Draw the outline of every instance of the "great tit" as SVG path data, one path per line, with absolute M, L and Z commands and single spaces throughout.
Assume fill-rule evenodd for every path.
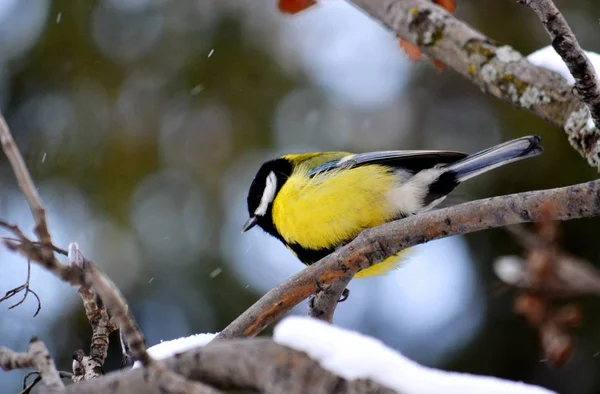
M 462 182 L 490 170 L 515 161 L 536 156 L 543 152 L 539 136 L 527 136 L 507 142 L 471 155 L 452 151 L 424 151 L 416 150 L 384 151 L 354 154 L 343 152 L 326 152 L 285 155 L 266 162 L 259 169 L 250 187 L 247 202 L 250 218 L 243 227 L 242 233 L 257 225 L 279 240 L 305 264 L 310 265 L 331 253 L 337 248 L 349 242 L 365 229 L 431 209 L 439 204 Z M 358 278 L 381 275 L 398 266 L 403 259 L 397 255 L 356 274 Z

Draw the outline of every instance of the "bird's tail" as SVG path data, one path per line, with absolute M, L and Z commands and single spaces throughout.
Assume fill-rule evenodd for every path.
M 500 166 L 527 158 L 539 155 L 544 151 L 540 144 L 541 140 L 539 136 L 527 136 L 521 138 L 515 139 L 468 156 L 456 162 L 444 166 L 444 168 L 452 172 L 455 177 L 456 182 L 459 183 Z

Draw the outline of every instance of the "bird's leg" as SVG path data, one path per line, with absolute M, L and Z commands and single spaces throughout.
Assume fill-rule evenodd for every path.
M 342 293 L 340 299 L 339 298 L 338 303 L 340 303 L 346 301 L 348 299 L 350 292 L 351 291 L 347 288 L 345 288 Z

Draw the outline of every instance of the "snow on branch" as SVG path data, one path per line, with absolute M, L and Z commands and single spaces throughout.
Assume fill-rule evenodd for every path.
M 552 1 L 553 0 L 519 0 L 519 2 L 531 8 L 536 14 L 552 39 L 552 46 L 566 64 L 574 80 L 575 94 L 582 102 L 586 104 L 589 110 L 597 128 L 600 128 L 600 83 L 596 72 L 592 63 L 580 46 L 575 36 L 564 17 Z
M 273 339 L 257 338 L 219 342 L 203 347 L 204 343 L 213 334 L 204 334 L 161 343 L 159 352 L 166 365 L 187 377 L 202 380 L 222 389 L 243 389 L 271 393 L 330 393 L 427 394 L 481 393 L 492 394 L 550 394 L 554 392 L 536 386 L 490 377 L 444 371 L 420 365 L 373 338 L 328 324 L 312 318 L 292 316 L 286 318 L 275 327 Z M 146 394 L 157 393 L 156 389 L 144 381 L 144 374 L 138 369 L 119 374 L 113 373 L 103 378 L 67 389 L 65 394 L 75 393 L 88 394 L 104 393 L 119 394 L 133 388 Z M 118 378 L 120 385 L 114 385 Z
M 597 127 L 589 127 L 590 113 L 587 106 L 573 94 L 571 84 L 550 71 L 533 64 L 511 46 L 498 43 L 452 15 L 442 8 L 427 0 L 347 0 L 363 10 L 372 17 L 380 22 L 401 38 L 414 44 L 430 56 L 441 61 L 480 87 L 482 91 L 508 102 L 518 108 L 529 111 L 566 132 L 570 143 L 588 162 L 591 166 L 600 169 L 600 133 Z M 597 103 L 596 93 L 585 93 L 584 97 L 589 97 L 590 102 Z M 593 75 L 587 66 L 586 71 L 587 75 Z M 588 89 L 586 84 L 586 91 L 595 92 L 595 89 Z
M 498 394 L 548 394 L 553 393 L 546 389 L 518 382 L 508 381 L 492 377 L 480 376 L 463 373 L 448 372 L 422 366 L 383 344 L 379 340 L 308 318 L 294 316 L 285 319 L 275 327 L 274 340 L 278 343 L 306 353 L 323 367 L 348 380 L 369 379 L 402 394 L 456 394 L 475 393 Z

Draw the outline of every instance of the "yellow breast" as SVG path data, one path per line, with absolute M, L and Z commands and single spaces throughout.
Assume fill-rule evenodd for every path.
M 303 247 L 317 250 L 335 247 L 356 237 L 362 230 L 379 225 L 394 219 L 396 215 L 396 209 L 388 200 L 389 191 L 397 184 L 397 179 L 383 166 L 369 165 L 347 170 L 323 173 L 310 178 L 306 175 L 307 169 L 300 167 L 290 177 L 282 187 L 273 203 L 273 221 L 278 231 L 287 243 L 297 243 Z

